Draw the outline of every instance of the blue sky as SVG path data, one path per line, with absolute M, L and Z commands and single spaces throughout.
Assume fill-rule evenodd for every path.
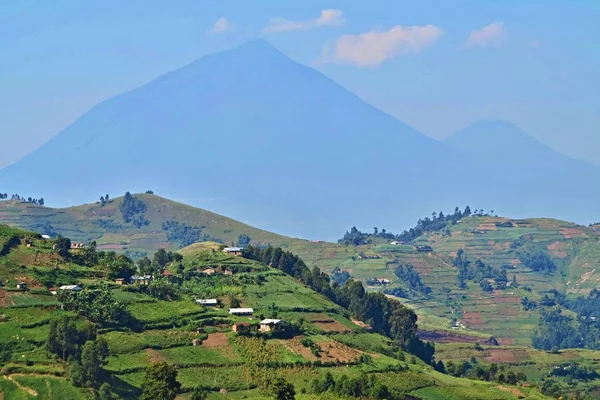
M 175 2 L 144 0 L 56 1 L 4 0 L 0 9 L 0 166 L 8 165 L 43 143 L 98 102 L 138 86 L 166 72 L 182 66 L 206 54 L 224 50 L 257 37 L 265 38 L 293 59 L 316 68 L 371 103 L 429 135 L 441 139 L 478 119 L 504 119 L 515 123 L 555 149 L 600 165 L 600 2 L 543 0 L 467 1 L 349 1 L 224 1 L 179 0 Z

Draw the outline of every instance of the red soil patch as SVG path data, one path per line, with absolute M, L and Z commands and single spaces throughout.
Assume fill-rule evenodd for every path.
M 4 290 L 0 289 L 0 307 L 4 308 L 8 307 L 9 297 L 8 299 L 7 292 Z
M 560 231 L 563 236 L 567 239 L 570 239 L 577 236 L 585 236 L 584 232 L 580 229 L 574 228 L 561 228 Z
M 557 258 L 563 259 L 568 257 L 568 255 L 566 251 L 565 250 L 565 244 L 561 242 L 555 242 L 551 244 L 548 247 L 549 252 L 552 257 Z
M 157 363 L 164 362 L 166 361 L 163 355 L 161 354 L 157 351 L 153 349 L 146 349 L 146 352 L 150 363 Z
M 320 353 L 320 358 L 315 356 L 308 347 L 304 347 L 300 342 L 303 337 L 298 337 L 293 339 L 282 341 L 285 347 L 309 361 L 315 361 L 320 360 L 324 362 L 341 362 L 345 363 L 354 361 L 360 357 L 364 352 L 351 348 L 339 342 L 331 340 L 331 341 L 317 343 L 321 350 Z
M 227 346 L 229 341 L 228 342 L 228 337 L 223 333 L 212 333 L 214 334 L 209 334 L 207 339 L 206 339 L 202 342 L 202 346 L 211 348 Z
M 464 312 L 463 315 L 462 321 L 470 326 L 481 326 L 485 325 L 485 324 L 481 317 L 481 313 L 477 312 Z
M 484 340 L 480 338 L 475 337 L 458 333 L 446 331 L 428 331 L 418 330 L 418 337 L 422 340 L 428 341 L 432 341 L 436 343 L 472 343 L 483 342 Z
M 486 357 L 486 360 L 492 363 L 514 363 L 518 362 L 523 361 L 524 358 L 521 352 L 511 350 L 501 349 L 490 349 L 489 352 L 489 356 Z
M 328 258 L 331 259 L 335 259 L 337 254 L 335 251 L 330 251 L 328 254 Z
M 320 329 L 326 332 L 335 332 L 342 333 L 348 332 L 352 331 L 339 322 L 334 320 L 328 320 L 330 321 L 325 321 L 315 322 L 315 325 Z

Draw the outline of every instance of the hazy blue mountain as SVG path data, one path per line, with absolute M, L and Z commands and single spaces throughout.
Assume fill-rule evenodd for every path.
M 265 41 L 256 40 L 229 51 L 202 58 L 178 70 L 168 73 L 141 87 L 109 99 L 93 108 L 39 149 L 13 165 L 0 171 L 0 189 L 5 192 L 45 198 L 50 205 L 67 205 L 92 201 L 107 193 L 116 196 L 125 192 L 151 189 L 164 196 L 209 209 L 276 232 L 321 238 L 335 238 L 354 223 L 368 229 L 375 225 L 389 229 L 405 228 L 417 218 L 434 210 L 447 211 L 457 205 L 483 206 L 517 214 L 537 210 L 552 215 L 580 219 L 594 213 L 582 204 L 573 211 L 560 185 L 547 188 L 533 178 L 524 185 L 502 170 L 502 163 L 481 161 L 475 151 L 460 144 L 460 135 L 448 142 L 450 146 L 427 137 L 363 101 L 316 70 L 293 62 Z M 541 209 L 536 207 L 549 193 L 554 197 Z M 529 200 L 512 203 L 525 189 Z M 537 168 L 534 174 L 544 174 L 545 170 Z

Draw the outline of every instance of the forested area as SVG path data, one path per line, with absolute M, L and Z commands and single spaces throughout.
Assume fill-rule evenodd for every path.
M 538 303 L 542 308 L 538 327 L 531 344 L 536 348 L 547 350 L 556 350 L 568 348 L 577 348 L 600 349 L 600 291 L 594 288 L 588 296 L 579 296 L 573 299 L 568 298 L 562 294 L 555 291 L 551 292 L 552 296 L 546 296 Z M 561 306 L 577 314 L 577 318 L 564 315 L 561 311 Z
M 467 286 L 466 281 L 473 281 L 479 283 L 483 291 L 490 292 L 495 289 L 503 290 L 507 287 L 508 280 L 505 268 L 495 268 L 486 264 L 479 259 L 473 264 L 470 260 L 467 259 L 467 255 L 463 249 L 459 249 L 456 256 L 453 261 L 453 265 L 458 269 L 458 275 L 457 280 L 459 288 L 466 288 Z M 512 284 L 516 285 L 516 281 L 513 276 L 513 280 Z M 495 286 L 489 281 L 492 280 Z

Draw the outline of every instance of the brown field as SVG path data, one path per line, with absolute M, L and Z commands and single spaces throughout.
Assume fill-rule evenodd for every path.
M 355 360 L 360 357 L 363 352 L 357 350 L 349 347 L 339 342 L 335 341 L 329 341 L 327 342 L 323 342 L 319 344 L 322 350 L 321 357 L 324 361 L 331 361 L 350 362 Z
M 326 332 L 335 332 L 342 333 L 348 332 L 352 331 L 339 322 L 334 320 L 328 320 L 330 321 L 325 321 L 315 322 L 314 324 L 320 329 Z
M 146 349 L 146 353 L 148 357 L 149 362 L 152 363 L 157 363 L 164 362 L 165 358 L 156 350 L 152 349 Z
M 578 236 L 585 236 L 585 234 L 581 229 L 575 228 L 561 228 L 560 231 L 564 238 L 567 239 L 571 239 Z
M 310 348 L 305 347 L 300 343 L 301 337 L 297 337 L 289 340 L 281 340 L 282 344 L 291 351 L 302 356 L 304 358 L 309 361 L 315 361 L 320 360 L 324 362 L 351 362 L 355 360 L 363 354 L 363 352 L 349 347 L 339 342 L 332 340 L 318 343 L 321 350 L 319 359 L 311 352 Z
M 530 358 L 526 351 L 506 349 L 489 349 L 489 354 L 486 358 L 487 361 L 493 363 L 514 363 L 521 362 Z
M 565 244 L 561 242 L 555 242 L 551 244 L 548 247 L 549 252 L 552 257 L 562 259 L 567 258 L 568 256 L 567 252 L 565 250 Z
M 477 327 L 485 325 L 485 324 L 481 317 L 481 313 L 477 312 L 464 312 L 463 315 L 462 321 L 470 326 L 477 326 Z
M 212 333 L 214 334 L 209 334 L 207 339 L 206 339 L 202 342 L 202 346 L 211 348 L 227 346 L 229 342 L 228 337 L 223 333 Z

